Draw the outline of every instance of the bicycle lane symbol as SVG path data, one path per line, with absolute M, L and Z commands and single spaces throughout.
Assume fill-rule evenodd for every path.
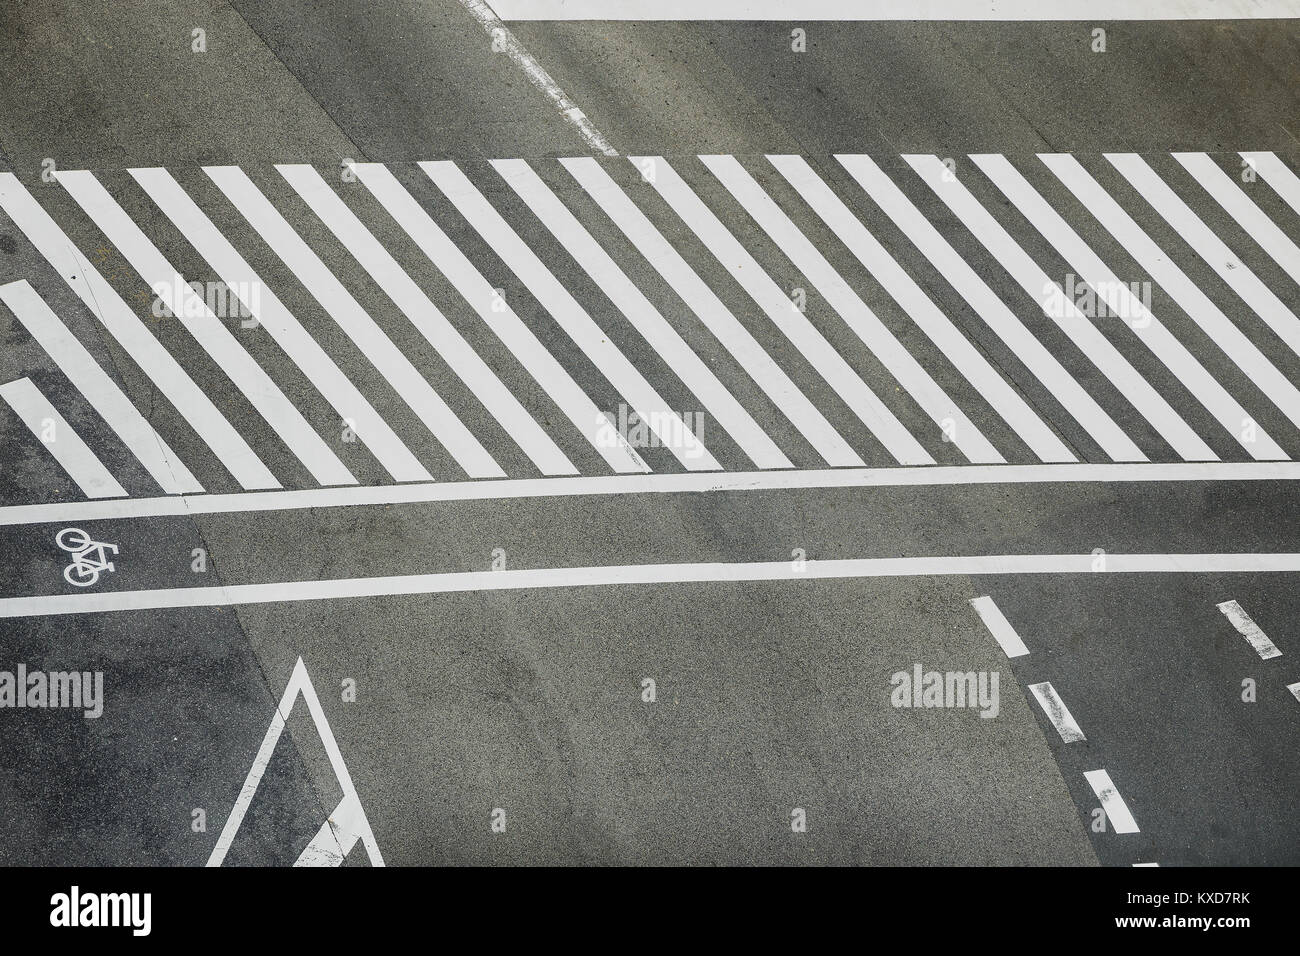
M 115 564 L 109 560 L 109 554 L 116 555 L 119 550 L 117 545 L 93 540 L 87 532 L 77 528 L 65 528 L 56 535 L 56 542 L 61 549 L 72 554 L 72 562 L 64 570 L 64 576 L 68 583 L 78 587 L 90 587 L 97 583 L 102 573 L 115 571 Z

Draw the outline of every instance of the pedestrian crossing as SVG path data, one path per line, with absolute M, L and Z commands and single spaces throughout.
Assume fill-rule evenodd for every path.
M 0 232 L 16 250 L 0 260 L 0 390 L 0 438 L 33 449 L 88 499 L 487 479 L 869 467 L 1292 460 L 1300 451 L 1300 180 L 1287 158 L 1270 153 L 1233 154 L 708 156 L 348 163 L 336 171 L 309 165 L 57 172 L 53 183 L 0 172 Z M 24 495 L 0 470 L 0 498 Z M 223 285 L 230 298 L 204 296 L 205 282 Z

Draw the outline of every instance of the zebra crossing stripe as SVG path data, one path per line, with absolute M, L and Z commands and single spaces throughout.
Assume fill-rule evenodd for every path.
M 1243 152 L 1239 154 L 1253 166 L 1273 189 L 1296 213 L 1300 215 L 1300 178 L 1279 158 L 1273 152 Z
M 508 349 L 574 426 L 601 455 L 609 466 L 618 473 L 644 473 L 650 469 L 638 454 L 616 433 L 614 442 L 605 441 L 600 426 L 604 417 L 591 400 L 464 254 L 400 183 L 388 168 L 380 164 L 363 163 L 352 167 L 360 180 Z
M 157 295 L 166 291 L 175 318 L 205 350 L 320 485 L 355 484 L 356 479 L 267 374 L 168 261 L 90 171 L 57 172 L 59 182 Z
M 92 499 L 124 497 L 126 492 L 99 459 L 29 378 L 22 378 L 0 386 L 0 396 L 18 416 L 87 497 Z
M 632 364 L 548 268 L 452 161 L 426 162 L 418 164 L 498 256 L 502 259 L 605 377 L 688 471 L 722 469 L 705 445 Z
M 1138 462 L 1147 458 L 1132 440 L 980 277 L 890 178 L 866 155 L 846 155 L 837 158 L 875 203 L 923 254 L 1025 366 L 1113 461 Z
M 1017 207 L 1064 258 L 1079 270 L 1080 277 L 1097 292 L 1115 314 L 1127 317 L 1127 325 L 1147 347 L 1184 386 L 1253 457 L 1274 460 L 1287 456 L 1261 429 L 1246 429 L 1251 418 L 1245 410 L 1168 329 L 1119 279 L 1058 212 L 1053 209 L 1003 155 L 989 154 L 971 156 L 974 162 Z M 1198 435 L 1199 454 L 1215 457 Z
M 209 447 L 244 490 L 281 488 L 278 480 L 173 357 L 149 331 L 113 287 L 94 268 L 12 173 L 0 173 L 0 206 L 90 310 Z
M 1293 423 L 1300 427 L 1300 392 L 1156 244 L 1082 166 L 1075 158 L 1067 154 L 1040 155 L 1043 161 L 1080 200 L 1134 259 L 1170 296 L 1176 303 Z M 1271 440 L 1252 443 L 1247 446 L 1253 457 L 1260 460 L 1276 460 L 1287 457 Z
M 561 163 L 712 334 L 829 466 L 861 466 L 865 463 L 759 343 L 593 157 L 560 159 Z
M 662 157 L 630 157 L 631 162 L 640 168 L 656 190 L 724 267 L 728 273 L 763 310 L 778 328 L 898 462 L 905 465 L 934 464 L 935 460 L 784 293 L 717 217 Z
M 170 174 L 165 169 L 133 169 L 130 173 L 200 255 L 215 269 L 230 290 L 241 298 L 247 309 L 343 419 L 353 422 L 354 431 L 394 480 L 423 467 L 350 380 L 236 250 Z M 249 294 L 250 288 L 259 290 L 256 296 Z
M 726 430 L 755 465 L 761 469 L 793 467 L 790 461 L 703 361 L 631 281 L 586 229 L 524 160 L 500 160 L 492 162 L 494 167 L 575 260 L 702 403 L 722 428 Z
M 1050 309 L 1046 293 L 1050 288 L 1059 287 L 935 155 L 904 155 L 904 159 L 1039 306 L 1156 430 L 1167 443 L 1185 460 L 1218 460 L 1215 455 L 1159 393 L 1097 328 L 1094 322 L 1079 311 L 1069 297 L 1065 297 L 1062 310 Z
M 769 160 L 808 204 L 899 305 L 926 334 L 952 364 L 1011 427 L 1042 462 L 1070 462 L 1078 459 L 1016 390 L 996 371 L 982 353 L 963 335 L 825 182 L 800 156 L 768 156 Z

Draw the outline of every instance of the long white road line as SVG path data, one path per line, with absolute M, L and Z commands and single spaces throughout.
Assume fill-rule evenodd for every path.
M 1235 573 L 1300 572 L 1300 553 L 1256 553 L 1108 554 L 1104 572 L 1093 571 L 1094 555 L 1090 554 L 1022 554 L 829 560 L 808 560 L 796 568 L 792 561 L 761 562 L 650 564 L 422 574 L 215 586 L 0 598 L 0 618 L 11 618 L 185 607 L 225 607 L 252 604 L 351 599 L 386 596 L 611 586 L 763 581 L 794 582 L 805 580 L 901 577 L 1045 574 Z
M 41 443 L 86 496 L 92 499 L 119 497 L 125 496 L 126 492 L 94 453 L 28 377 L 0 385 L 0 396 Z
M 787 0 L 487 0 L 497 16 L 506 21 L 628 20 L 637 21 L 776 21 L 780 22 L 855 21 L 1081 21 L 1264 19 L 1294 18 L 1300 16 L 1300 5 L 1294 0 L 801 0 L 796 8 Z
M 117 435 L 166 494 L 200 494 L 205 490 L 190 471 L 116 384 L 25 279 L 0 286 L 0 298 L 84 398 Z
M 0 173 L 0 206 L 115 339 L 208 446 L 242 487 L 250 490 L 282 487 L 276 478 L 238 432 L 122 298 L 116 289 L 97 271 L 12 173 Z
M 394 505 L 452 501 L 480 501 L 641 494 L 715 493 L 797 489 L 869 488 L 1054 483 L 1115 483 L 1243 481 L 1300 481 L 1300 462 L 1220 462 L 1212 463 L 1087 464 L 913 467 L 678 474 L 659 474 L 453 482 L 136 499 L 120 501 L 0 506 L 0 527 L 77 520 L 85 521 L 199 514 L 234 514 L 262 511 L 288 511 L 321 508 Z

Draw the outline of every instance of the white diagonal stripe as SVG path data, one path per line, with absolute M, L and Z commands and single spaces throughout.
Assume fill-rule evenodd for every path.
M 719 470 L 721 465 L 606 334 L 453 161 L 421 162 L 419 166 L 502 260 L 513 271 L 573 341 L 651 429 L 660 435 L 667 447 L 687 470 Z
M 149 331 L 116 291 L 79 251 L 12 173 L 0 173 L 0 205 L 83 302 L 211 449 L 243 489 L 281 488 L 281 484 L 260 460 L 248 444 L 158 340 Z
M 357 176 L 483 320 L 575 427 L 596 449 L 611 468 L 620 473 L 647 472 L 648 466 L 617 432 L 613 443 L 604 440 L 600 424 L 604 417 L 589 397 L 546 349 L 503 298 L 496 296 L 491 285 L 385 166 L 366 163 L 353 166 Z
M 716 376 L 626 275 L 579 221 L 524 160 L 496 160 L 492 165 L 636 329 L 658 353 L 758 468 L 792 468 L 791 462 Z
M 545 475 L 576 475 L 577 470 L 549 436 L 386 249 L 310 165 L 278 165 L 277 169 L 373 278 L 531 460 Z
M 1106 770 L 1100 769 L 1086 772 L 1084 776 L 1098 798 L 1107 817 L 1116 833 L 1135 833 L 1140 831 L 1135 820 Z
M 875 202 L 1002 340 L 1025 366 L 1114 461 L 1146 461 L 1146 456 L 1088 392 L 1076 381 L 1051 352 L 1037 339 L 888 176 L 866 155 L 842 155 L 837 158 Z
M 61 415 L 50 403 L 30 379 L 23 378 L 0 386 L 0 397 L 7 403 L 87 497 L 94 499 L 125 496 L 126 492 L 99 459 Z
M 1300 214 L 1300 179 L 1281 159 L 1271 152 L 1241 152 L 1240 155 L 1251 163 L 1256 170 L 1282 199 L 1298 214 Z
M 653 170 L 652 185 L 738 283 L 895 459 L 903 464 L 934 464 L 934 459 L 774 282 L 751 255 L 662 157 L 631 157 L 634 166 L 647 162 Z
M 970 603 L 1008 658 L 1022 657 L 1029 654 L 1029 650 L 993 599 L 988 596 L 971 599 Z
M 1281 652 L 1262 630 L 1241 607 L 1235 599 L 1217 604 L 1218 608 L 1252 647 L 1261 659 L 1269 659 L 1281 656 Z
M 1047 462 L 1070 462 L 1078 459 L 1016 390 L 996 371 L 985 357 L 957 328 L 802 157 L 769 155 L 769 160 L 844 244 L 988 403 L 1012 428 L 1040 460 Z
M 562 164 L 693 312 L 823 459 L 831 466 L 862 466 L 864 462 L 814 405 L 634 203 L 593 157 L 560 159 Z
M 1043 709 L 1064 743 L 1068 743 L 1086 740 L 1086 737 L 1055 689 L 1049 681 L 1029 685 L 1029 689 Z

